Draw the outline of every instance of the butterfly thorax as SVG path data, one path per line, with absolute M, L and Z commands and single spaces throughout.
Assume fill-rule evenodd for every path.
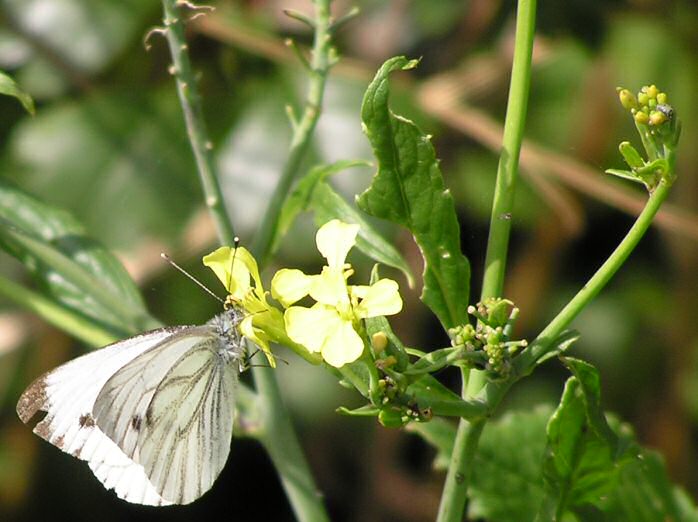
M 238 361 L 243 358 L 245 349 L 242 335 L 240 334 L 238 326 L 244 317 L 243 311 L 236 307 L 231 307 L 213 318 L 207 323 L 215 329 L 217 335 L 221 341 L 221 356 L 225 358 L 227 363 L 233 360 Z

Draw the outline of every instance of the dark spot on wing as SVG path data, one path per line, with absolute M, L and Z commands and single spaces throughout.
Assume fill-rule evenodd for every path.
M 135 431 L 140 431 L 142 422 L 142 418 L 138 415 L 134 415 L 131 420 L 131 425 Z
M 46 374 L 35 380 L 24 392 L 21 396 L 17 404 L 16 411 L 22 422 L 27 423 L 39 409 L 47 412 L 47 406 L 48 398 L 46 392 L 46 381 L 45 383 Z
M 80 416 L 79 421 L 80 427 L 82 428 L 87 427 L 91 427 L 95 426 L 95 421 L 91 414 L 87 413 Z

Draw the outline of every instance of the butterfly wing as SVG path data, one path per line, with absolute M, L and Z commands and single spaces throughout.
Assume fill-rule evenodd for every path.
M 237 377 L 237 369 L 223 353 L 225 348 L 220 338 L 210 326 L 201 326 L 179 333 L 131 361 L 110 378 L 96 399 L 94 410 L 95 420 L 100 429 L 111 438 L 132 461 L 139 463 L 160 497 L 168 503 L 187 504 L 197 499 L 211 487 L 227 460 L 232 434 L 234 404 L 233 395 Z M 119 471 L 103 464 L 92 469 L 102 481 L 101 475 L 111 475 L 110 481 L 119 480 Z
M 151 481 L 162 496 L 179 504 L 187 504 L 197 499 L 211 488 L 227 461 L 232 436 L 234 407 L 234 392 L 237 380 L 238 365 L 221 356 L 220 339 L 214 339 L 209 343 L 203 343 L 183 356 L 160 383 L 147 410 L 145 428 L 139 440 L 138 459 L 145 469 Z
M 112 470 L 119 470 L 119 480 L 114 480 L 115 472 L 102 475 L 95 473 L 108 489 L 114 488 L 120 497 L 133 502 L 155 505 L 169 503 L 164 501 L 150 482 L 142 466 L 135 463 L 107 436 L 96 425 L 93 410 L 97 397 L 107 381 L 122 368 L 145 352 L 160 344 L 188 327 L 175 327 L 156 330 L 118 342 L 75 359 L 39 377 L 27 388 L 18 401 L 17 412 L 21 420 L 26 423 L 40 410 L 48 414 L 33 428 L 35 433 L 60 449 L 82 460 L 88 461 L 94 472 L 96 466 L 106 466 Z

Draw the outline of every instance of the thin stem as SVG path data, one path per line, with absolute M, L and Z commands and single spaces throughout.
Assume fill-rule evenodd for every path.
M 520 0 L 518 5 L 516 34 L 512 73 L 503 134 L 503 143 L 498 166 L 491 216 L 482 292 L 481 298 L 500 297 L 502 293 L 509 239 L 512 222 L 512 214 L 520 151 L 523 137 L 530 85 L 531 66 L 535 24 L 536 0 Z
M 260 438 L 276 467 L 289 500 L 298 519 L 302 521 L 323 521 L 328 520 L 323 504 L 282 400 L 280 392 L 272 370 L 255 366 L 252 370 L 258 395 L 257 400 L 261 425 Z M 163 0 L 165 31 L 173 61 L 173 70 L 177 83 L 178 92 L 185 118 L 189 138 L 195 157 L 207 205 L 216 225 L 217 233 L 221 244 L 234 245 L 234 231 L 226 210 L 220 187 L 214 169 L 212 149 L 203 118 L 198 91 L 188 55 L 188 48 L 184 38 L 184 24 L 179 2 L 172 0 Z
M 252 367 L 254 379 L 258 395 L 258 408 L 259 418 L 262 428 L 260 439 L 273 462 L 287 496 L 298 520 L 302 522 L 322 522 L 329 521 L 323 502 L 322 496 L 315 483 L 312 473 L 306 460 L 281 396 L 280 390 L 272 369 L 267 367 Z
M 555 347 L 551 344 L 603 288 L 622 265 L 637 245 L 651 224 L 654 217 L 667 197 L 671 184 L 665 181 L 669 176 L 665 177 L 650 196 L 645 207 L 625 237 L 610 256 L 582 288 L 536 338 L 530 345 L 516 360 L 517 373 L 525 375 L 531 372 L 539 358 Z
M 535 26 L 536 0 L 518 0 L 515 46 L 503 138 L 503 145 L 499 163 L 492 209 L 483 283 L 482 298 L 501 296 L 511 227 L 515 184 L 526 116 L 530 81 L 532 54 Z M 482 418 L 471 423 L 463 419 L 459 421 L 453 452 L 443 491 L 437 521 L 442 522 L 453 522 L 462 520 L 473 463 L 479 441 L 486 419 Z M 474 396 L 486 383 L 482 372 L 463 370 L 463 399 Z
M 205 202 L 213 218 L 218 236 L 222 244 L 233 245 L 235 233 L 227 212 L 215 169 L 215 165 L 212 150 L 213 146 L 208 136 L 196 80 L 189 57 L 187 44 L 184 36 L 185 24 L 184 15 L 177 0 L 163 0 L 165 33 L 173 62 L 171 71 L 176 80 L 178 94 L 183 112 L 187 131 L 205 196 Z
M 309 86 L 301 119 L 293 128 L 293 135 L 288 157 L 275 190 L 270 199 L 264 218 L 251 250 L 262 264 L 270 253 L 284 201 L 299 170 L 300 165 L 309 146 L 312 135 L 320 115 L 328 72 L 335 60 L 331 43 L 330 26 L 330 0 L 315 0 L 315 34 L 312 55 Z

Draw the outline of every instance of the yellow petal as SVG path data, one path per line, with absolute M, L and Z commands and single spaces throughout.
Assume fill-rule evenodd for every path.
M 336 219 L 328 222 L 319 229 L 316 235 L 316 242 L 319 252 L 327 259 L 329 267 L 340 270 L 343 266 L 348 253 L 355 243 L 359 229 L 359 225 L 351 224 L 346 224 Z
M 328 336 L 322 348 L 321 352 L 324 360 L 329 364 L 335 367 L 340 367 L 347 363 L 353 362 L 360 357 L 364 349 L 364 345 L 362 340 L 349 321 L 341 321 Z
M 265 355 L 271 367 L 276 368 L 276 363 L 270 347 L 268 336 L 260 329 L 253 327 L 253 316 L 249 315 L 244 318 L 239 327 L 242 334 L 253 342 L 258 345 Z
M 323 267 L 321 274 L 315 277 L 309 290 L 310 296 L 318 302 L 329 306 L 336 307 L 340 306 L 349 302 L 346 283 L 342 271 L 332 269 L 331 267 Z
M 203 258 L 203 263 L 214 271 L 216 275 L 223 284 L 230 295 L 238 300 L 242 300 L 251 287 L 250 279 L 251 275 L 255 281 L 255 286 L 261 290 L 261 281 L 256 262 L 249 252 L 242 247 L 235 249 L 228 247 L 222 247 Z
M 391 315 L 398 313 L 402 308 L 402 300 L 399 293 L 399 288 L 396 281 L 389 279 L 381 279 L 369 287 L 350 287 L 352 292 L 362 298 L 361 302 L 353 309 L 357 317 L 362 318 Z
M 312 276 L 308 276 L 301 271 L 296 269 L 280 269 L 274 276 L 271 283 L 271 287 L 272 297 L 280 302 L 284 308 L 286 308 L 306 296 L 309 292 L 312 282 Z
M 342 322 L 336 310 L 316 303 L 312 308 L 299 307 L 297 306 L 289 307 L 284 314 L 284 321 L 287 335 L 293 341 L 304 346 L 311 352 L 320 352 L 328 335 L 337 329 L 338 325 Z
M 229 278 L 230 258 L 232 249 L 226 246 L 219 248 L 213 252 L 203 257 L 203 264 L 212 269 L 221 282 L 226 286 L 226 291 Z

